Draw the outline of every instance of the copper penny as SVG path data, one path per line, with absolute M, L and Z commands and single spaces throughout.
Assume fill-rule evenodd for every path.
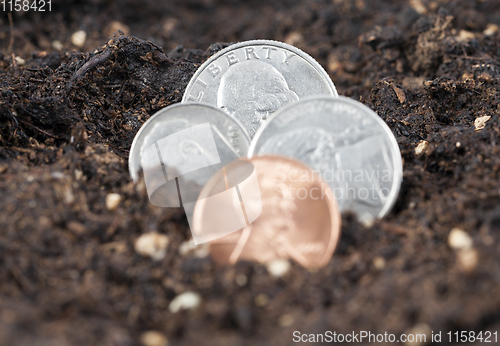
M 320 267 L 326 265 L 332 256 L 340 235 L 340 213 L 330 186 L 307 166 L 296 160 L 275 156 L 262 156 L 246 160 L 238 160 L 226 166 L 223 173 L 214 175 L 204 188 L 200 196 L 214 195 L 212 190 L 220 191 L 220 185 L 230 189 L 227 176 L 231 177 L 230 181 L 238 181 L 236 172 L 244 171 L 241 166 L 250 162 L 255 170 L 260 192 L 261 213 L 255 220 L 240 230 L 210 242 L 211 254 L 216 262 L 224 264 L 232 264 L 239 260 L 250 260 L 263 263 L 278 258 L 292 259 L 305 267 Z M 213 215 L 205 211 L 204 203 L 195 210 L 194 226 L 197 232 L 203 229 L 203 225 L 212 223 Z M 240 179 L 249 176 L 247 171 Z M 244 193 L 240 192 L 240 200 Z

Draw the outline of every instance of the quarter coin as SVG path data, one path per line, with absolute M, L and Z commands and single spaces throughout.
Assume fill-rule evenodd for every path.
M 161 110 L 152 116 L 141 128 L 136 135 L 132 144 L 129 157 L 129 172 L 134 181 L 138 181 L 140 172 L 142 169 L 149 198 L 152 204 L 163 207 L 180 207 L 184 203 L 195 202 L 201 189 L 212 174 L 228 163 L 246 154 L 249 146 L 249 139 L 247 133 L 240 123 L 219 109 L 209 105 L 199 104 L 175 104 Z
M 251 137 L 266 119 L 281 107 L 311 95 L 328 95 L 337 96 L 336 88 L 326 72 L 314 59 L 302 51 L 288 44 L 267 40 L 253 40 L 234 44 L 222 50 L 210 58 L 199 68 L 190 81 L 183 96 L 182 103 L 197 102 L 209 104 L 220 108 L 240 121 Z
M 328 97 L 320 96 L 306 99 L 280 109 L 261 127 L 253 139 L 249 151 L 248 157 L 264 155 L 281 155 L 300 160 L 308 165 L 329 183 L 339 204 L 340 211 L 353 211 L 362 222 L 369 223 L 375 219 L 384 216 L 390 209 L 396 200 L 402 179 L 402 161 L 399 147 L 390 129 L 376 113 L 359 102 L 343 97 Z
M 234 176 L 236 172 L 245 172 L 244 176 L 248 176 L 245 164 L 252 163 L 255 170 L 260 194 L 261 212 L 259 216 L 242 229 L 211 242 L 210 245 L 212 256 L 217 263 L 232 264 L 239 260 L 251 260 L 263 263 L 279 258 L 293 259 L 304 267 L 322 267 L 328 263 L 339 239 L 341 217 L 332 190 L 323 179 L 304 164 L 296 160 L 275 156 L 252 157 L 248 162 L 240 160 L 225 166 L 225 175 L 215 174 L 202 190 L 200 197 L 211 194 L 224 185 L 225 176 Z M 193 233 L 202 232 L 204 226 L 212 222 L 213 214 L 208 212 L 203 202 L 195 207 L 193 226 Z M 245 208 L 250 204 L 245 203 Z

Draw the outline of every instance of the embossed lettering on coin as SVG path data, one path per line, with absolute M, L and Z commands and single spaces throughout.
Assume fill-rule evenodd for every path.
M 265 40 L 256 40 L 243 42 L 230 46 L 216 54 L 201 66 L 191 80 L 186 89 L 182 102 L 200 102 L 217 106 L 240 121 L 252 137 L 260 126 L 267 118 L 281 107 L 297 101 L 302 98 L 313 95 L 337 95 L 335 87 L 327 74 L 317 62 L 305 53 L 294 47 L 284 43 Z

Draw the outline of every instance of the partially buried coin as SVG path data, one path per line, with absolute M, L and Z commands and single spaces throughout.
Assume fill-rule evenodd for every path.
M 255 170 L 260 191 L 261 215 L 253 220 L 249 217 L 248 225 L 240 230 L 210 242 L 211 254 L 216 262 L 224 264 L 232 264 L 239 260 L 251 260 L 263 263 L 280 258 L 292 259 L 306 267 L 322 267 L 328 263 L 339 240 L 341 217 L 331 189 L 323 179 L 304 164 L 295 160 L 276 156 L 254 157 L 250 161 L 239 160 L 225 166 L 224 170 L 213 176 L 201 191 L 200 198 L 194 212 L 193 233 L 203 232 L 206 225 L 213 224 L 214 215 L 202 201 L 204 196 L 211 195 L 222 186 L 231 186 L 230 182 L 242 172 L 248 177 L 248 171 L 245 167 L 249 162 Z M 243 203 L 248 213 L 249 203 Z
M 395 202 L 399 191 L 402 178 L 402 160 L 398 145 L 390 129 L 375 112 L 358 102 L 344 97 L 325 97 L 321 96 L 306 99 L 280 109 L 261 127 L 253 139 L 249 151 L 248 157 L 264 155 L 280 155 L 301 160 L 322 176 L 330 185 L 342 211 L 348 210 L 354 212 L 362 222 L 369 223 L 387 213 Z
M 251 137 L 266 119 L 281 107 L 312 95 L 328 95 L 337 96 L 337 92 L 333 83 L 322 67 L 311 57 L 302 51 L 288 44 L 267 40 L 255 40 L 238 43 L 227 47 L 210 58 L 199 68 L 190 81 L 182 99 L 182 103 L 199 102 L 214 105 L 236 118 L 242 123 Z
M 209 178 L 226 164 L 231 162 L 247 152 L 249 144 L 248 135 L 239 122 L 217 108 L 208 105 L 198 104 L 176 104 L 163 109 L 152 116 L 141 128 L 136 135 L 132 144 L 129 157 L 129 172 L 135 182 L 139 179 L 139 172 L 143 172 L 145 182 L 150 202 L 161 207 L 178 207 L 195 202 L 200 191 Z M 188 221 L 190 217 L 187 209 Z

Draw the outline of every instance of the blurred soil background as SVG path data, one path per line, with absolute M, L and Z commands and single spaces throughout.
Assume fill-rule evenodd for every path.
M 74 345 L 293 345 L 293 330 L 308 333 L 368 331 L 375 333 L 420 333 L 443 332 L 468 331 L 500 331 L 500 31 L 500 3 L 496 0 L 420 0 L 240 1 L 236 0 L 134 1 L 52 1 L 52 12 L 1 12 L 0 23 L 0 345 Z M 294 264 L 268 266 L 245 262 L 232 267 L 216 267 L 204 246 L 194 248 L 189 242 L 189 229 L 182 211 L 157 208 L 150 204 L 143 184 L 133 185 L 126 166 L 130 144 L 141 125 L 160 108 L 179 101 L 190 78 L 203 61 L 229 43 L 256 38 L 276 39 L 297 46 L 319 61 L 327 70 L 341 95 L 352 97 L 372 108 L 387 122 L 397 138 L 404 160 L 404 180 L 399 198 L 390 215 L 367 228 L 347 214 L 343 218 L 341 242 L 328 266 L 313 272 Z

